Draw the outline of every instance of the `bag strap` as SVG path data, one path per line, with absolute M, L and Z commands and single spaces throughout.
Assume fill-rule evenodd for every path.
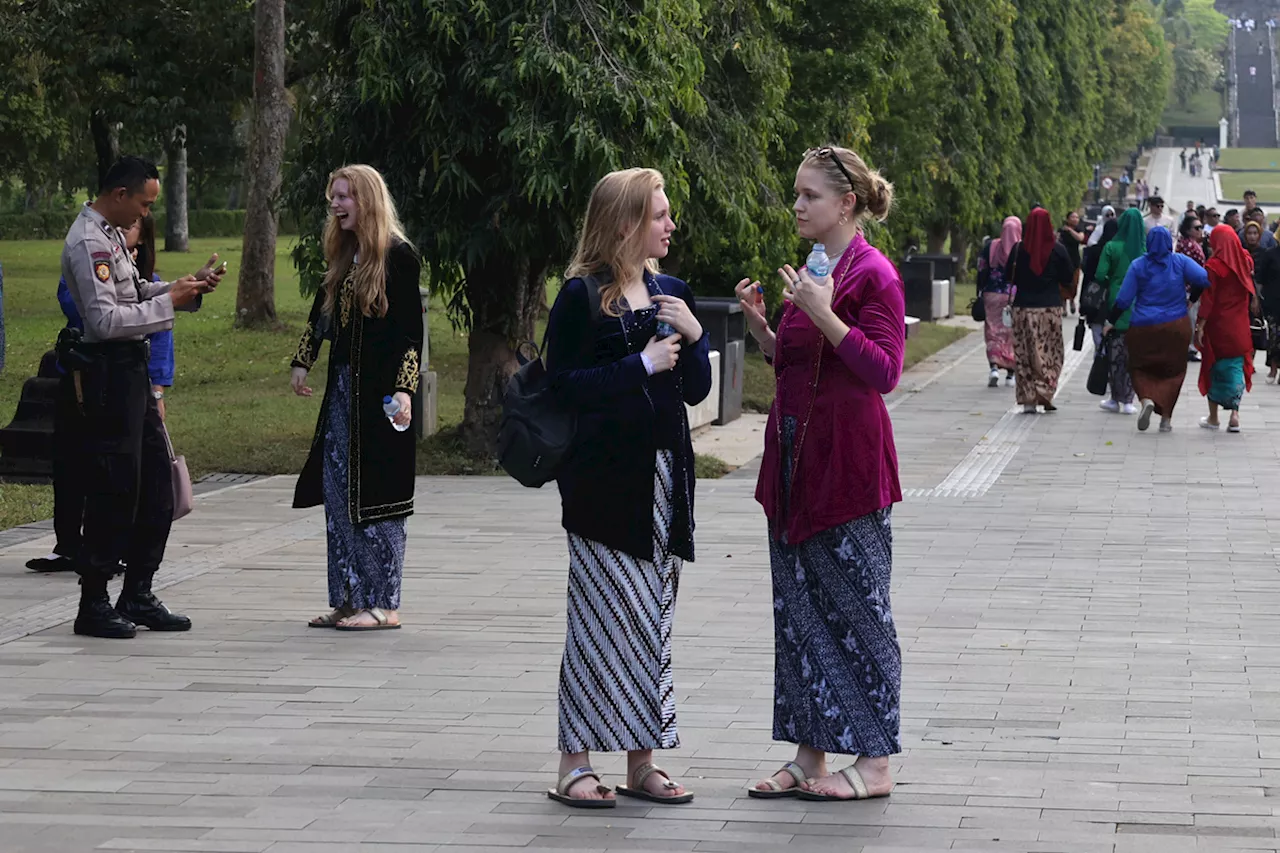
M 1020 240 L 1015 249 L 1016 253 L 1014 263 L 1013 274 L 1010 281 L 1010 302 L 1016 299 L 1017 287 L 1017 275 L 1022 253 L 1022 243 Z
M 161 431 L 164 438 L 169 458 L 171 463 L 176 461 L 176 455 L 166 426 L 162 421 Z
M 582 278 L 587 291 L 590 320 L 593 326 L 598 320 L 601 314 L 601 306 L 600 283 L 596 275 L 592 274 Z M 550 323 L 544 331 L 541 347 L 535 346 L 535 353 L 534 358 L 529 360 L 545 359 L 547 338 L 550 328 Z M 521 356 L 517 347 L 517 359 Z M 526 342 L 526 344 L 533 346 L 532 342 Z M 521 361 L 522 365 L 528 361 Z

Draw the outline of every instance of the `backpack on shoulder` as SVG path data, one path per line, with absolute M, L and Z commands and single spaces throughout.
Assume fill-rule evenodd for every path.
M 504 395 L 497 447 L 497 459 L 502 469 L 526 487 L 538 488 L 558 477 L 572 450 L 577 430 L 577 413 L 560 399 L 553 388 L 546 358 L 546 337 L 544 332 L 543 346 L 539 348 L 533 341 L 523 343 L 517 350 L 518 369 L 508 382 Z M 590 316 L 594 326 L 601 312 L 598 280 L 592 275 L 584 278 L 588 294 Z M 525 349 L 532 349 L 532 359 L 525 356 Z

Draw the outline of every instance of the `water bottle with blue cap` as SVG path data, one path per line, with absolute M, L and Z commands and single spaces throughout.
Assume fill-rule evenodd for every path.
M 805 265 L 812 277 L 816 279 L 822 279 L 829 275 L 831 263 L 826 253 L 824 243 L 815 243 L 806 261 Z
M 393 419 L 399 413 L 401 408 L 399 402 L 394 399 L 391 395 L 385 395 L 383 401 L 383 410 L 388 419 L 392 421 L 392 425 L 396 431 L 404 431 L 409 428 L 409 424 L 396 424 Z

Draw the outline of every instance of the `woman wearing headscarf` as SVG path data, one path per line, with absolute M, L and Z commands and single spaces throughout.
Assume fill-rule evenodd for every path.
M 1173 254 L 1171 233 L 1162 226 L 1155 226 L 1146 237 L 1147 254 L 1130 264 L 1103 333 L 1109 333 L 1124 314 L 1132 309 L 1128 330 L 1124 336 L 1130 376 L 1142 406 L 1137 425 L 1140 431 L 1147 430 L 1153 412 L 1161 415 L 1160 432 L 1172 431 L 1171 418 L 1186 372 L 1186 349 L 1192 335 L 1187 310 L 1187 289 L 1203 289 L 1210 283 L 1205 270 L 1185 255 Z
M 1093 246 L 1100 242 L 1104 236 L 1105 227 L 1106 223 L 1116 220 L 1117 216 L 1114 206 L 1106 205 L 1103 208 L 1099 219 L 1095 228 L 1087 241 L 1086 246 Z
M 1189 257 L 1203 267 L 1206 263 L 1208 243 L 1202 219 L 1198 216 L 1186 216 L 1179 225 L 1179 238 L 1175 246 L 1175 252 Z M 1194 329 L 1197 319 L 1199 291 L 1194 294 L 1188 292 L 1189 308 L 1188 307 L 1189 321 Z M 1188 352 L 1188 362 L 1197 362 L 1201 360 L 1199 352 L 1193 346 Z
M 985 311 L 984 335 L 989 366 L 988 387 L 998 387 L 1001 369 L 1006 370 L 1006 384 L 1014 385 L 1014 352 L 1013 329 L 1004 323 L 1004 310 L 1011 302 L 1010 286 L 1005 276 L 1005 266 L 1012 250 L 1022 238 L 1022 222 L 1017 216 L 1008 216 L 1003 223 L 1000 237 L 988 244 L 979 258 L 979 283 Z
M 1244 391 L 1251 390 L 1254 352 L 1250 328 L 1250 308 L 1256 300 L 1253 259 L 1244 248 L 1235 232 L 1226 226 L 1218 226 L 1211 234 L 1212 257 L 1206 265 L 1210 286 L 1201 296 L 1199 313 L 1195 330 L 1195 341 L 1202 354 L 1198 386 L 1201 394 L 1208 398 L 1209 416 L 1200 420 L 1201 428 L 1219 430 L 1218 408 L 1224 408 L 1231 412 L 1227 432 L 1240 433 L 1239 408 Z
M 1057 239 L 1048 211 L 1037 207 L 1029 215 L 1023 240 L 1015 246 L 1006 265 L 1006 278 L 1015 290 L 1013 305 L 1013 328 L 1016 371 L 1016 399 L 1026 413 L 1035 413 L 1039 404 L 1048 412 L 1057 410 L 1053 403 L 1064 358 L 1062 327 L 1062 305 L 1059 287 L 1070 284 L 1074 271 L 1067 250 Z
M 1109 242 L 1115 237 L 1118 230 L 1118 221 L 1113 218 L 1107 220 L 1101 229 L 1095 230 L 1095 234 L 1102 233 L 1098 241 L 1087 246 L 1082 255 L 1082 294 L 1097 280 L 1097 271 L 1102 253 Z M 1099 310 L 1084 317 L 1092 333 L 1095 350 L 1100 348 L 1102 340 L 1102 329 L 1106 314 L 1107 305 L 1105 302 Z
M 1252 221 L 1246 223 L 1238 236 L 1238 241 L 1242 243 L 1242 247 L 1252 260 L 1255 260 L 1262 250 L 1262 226 L 1256 222 Z
M 1096 278 L 1107 290 L 1107 315 L 1111 313 L 1130 265 L 1144 253 L 1144 220 L 1138 209 L 1130 208 L 1118 220 L 1116 236 L 1103 250 L 1099 262 Z M 1110 368 L 1108 378 L 1111 397 L 1100 402 L 1099 407 L 1105 411 L 1116 413 L 1134 414 L 1137 410 L 1134 404 L 1134 389 L 1129 370 L 1129 359 L 1125 336 L 1130 324 L 1130 315 L 1126 312 L 1113 321 L 1115 333 L 1110 335 L 1108 352 Z

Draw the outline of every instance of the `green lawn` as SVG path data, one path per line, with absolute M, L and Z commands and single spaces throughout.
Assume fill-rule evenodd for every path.
M 175 325 L 175 384 L 167 396 L 167 420 L 177 451 L 185 455 L 194 478 L 215 471 L 271 474 L 296 472 L 301 468 L 314 428 L 325 378 L 327 347 L 311 375 L 317 395 L 309 399 L 295 397 L 288 388 L 289 364 L 310 305 L 298 292 L 298 279 L 289 256 L 293 241 L 283 237 L 276 253 L 276 306 L 283 329 L 277 332 L 246 332 L 233 329 L 236 278 L 241 252 L 238 238 L 193 239 L 190 255 L 161 253 L 157 271 L 163 276 L 177 276 L 197 268 L 215 250 L 229 263 L 229 274 L 218 293 L 206 298 L 200 313 L 179 313 Z M 41 355 L 48 350 L 64 320 L 54 296 L 59 275 L 60 241 L 0 241 L 0 260 L 5 272 L 5 308 L 8 348 L 6 368 L 0 375 L 0 425 L 9 423 L 25 379 L 34 374 Z M 429 315 L 431 367 L 439 373 L 439 416 L 443 428 L 460 423 L 466 371 L 466 337 L 454 332 L 438 303 Z M 50 516 L 52 500 L 49 486 L 0 486 L 0 529 Z M 450 434 L 423 441 L 419 455 L 419 473 L 492 473 L 492 466 L 466 456 Z
M 304 461 L 315 424 L 324 384 L 327 347 L 311 375 L 316 395 L 309 399 L 295 397 L 288 388 L 289 364 L 310 304 L 299 295 L 296 273 L 288 256 L 293 242 L 285 237 L 277 248 L 276 301 L 281 331 L 239 332 L 232 325 L 240 250 L 239 238 L 193 239 L 190 255 L 161 254 L 157 271 L 170 278 L 195 270 L 215 250 L 229 263 L 229 274 L 218 293 L 206 298 L 200 313 L 179 313 L 175 327 L 176 382 L 166 398 L 168 423 L 177 451 L 185 455 L 194 478 L 213 472 L 296 473 Z M 0 260 L 5 272 L 5 311 L 8 346 L 6 369 L 0 375 L 0 426 L 11 420 L 24 381 L 33 374 L 64 321 L 54 295 L 59 275 L 61 241 L 0 241 Z M 451 429 L 461 421 L 467 360 L 467 338 L 452 329 L 438 300 L 434 300 L 429 314 L 430 365 L 439 375 L 439 423 L 443 432 L 420 444 L 417 470 L 422 474 L 499 473 L 490 461 L 467 456 Z M 0 485 L 0 529 L 52 516 L 51 487 Z M 753 407 L 766 409 L 773 393 L 772 374 L 754 354 L 746 367 L 746 397 Z M 953 340 L 962 331 L 928 325 L 908 345 L 909 365 Z M 717 459 L 698 458 L 699 476 L 720 476 L 727 470 Z
M 1280 170 L 1280 149 L 1240 148 L 1227 148 L 1222 150 L 1217 164 L 1220 169 L 1255 170 L 1263 171 L 1272 170 Z
M 1220 172 L 1220 180 L 1225 198 L 1243 203 L 1243 194 L 1246 189 L 1252 189 L 1257 193 L 1259 204 L 1263 206 L 1280 204 L 1280 170 L 1272 172 L 1245 171 L 1237 172 Z

